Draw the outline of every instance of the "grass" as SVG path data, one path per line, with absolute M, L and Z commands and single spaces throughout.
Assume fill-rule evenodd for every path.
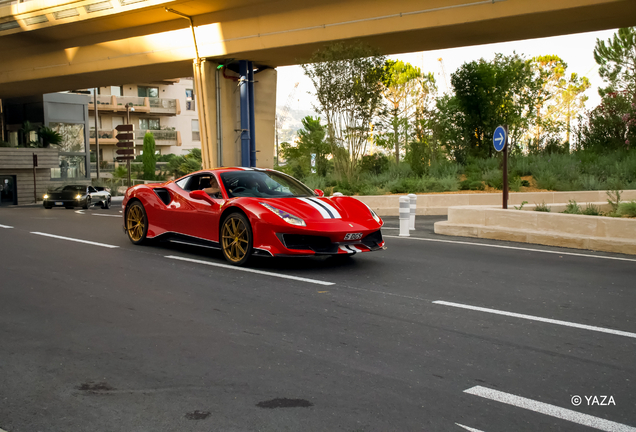
M 535 203 L 535 211 L 544 212 L 551 212 L 551 209 L 544 201 L 540 204 Z
M 388 193 L 408 193 L 441 192 L 463 190 L 482 190 L 487 186 L 500 190 L 503 186 L 500 156 L 486 159 L 469 159 L 464 166 L 448 160 L 433 161 L 422 177 L 415 175 L 408 163 L 402 163 L 398 166 L 392 163 L 387 171 L 377 175 L 366 173 L 358 173 L 347 180 L 332 174 L 322 178 L 313 173 L 301 180 L 312 189 L 321 189 L 327 193 L 331 190 L 341 192 L 347 195 L 380 195 Z M 529 183 L 520 177 L 532 176 L 537 188 L 556 191 L 591 190 L 613 190 L 636 189 L 636 150 L 599 154 L 586 151 L 580 151 L 569 154 L 535 155 L 519 155 L 509 158 L 509 186 L 511 191 L 519 191 Z
M 619 204 L 616 214 L 621 217 L 625 217 L 636 218 L 636 201 L 632 201 Z

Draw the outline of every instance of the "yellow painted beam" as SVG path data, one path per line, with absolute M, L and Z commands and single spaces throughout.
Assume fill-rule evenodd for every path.
M 221 61 L 228 58 L 247 59 L 261 65 L 274 66 L 296 64 L 307 60 L 315 49 L 329 42 L 344 40 L 361 40 L 390 54 L 548 36 L 632 25 L 636 24 L 636 0 L 399 0 L 384 2 L 366 0 L 310 1 L 283 0 L 279 1 L 247 0 L 215 4 L 215 11 L 206 0 L 172 1 L 170 7 L 188 14 L 195 12 L 194 21 L 201 57 Z M 187 22 L 154 5 L 147 8 L 94 19 L 47 27 L 40 30 L 17 32 L 0 37 L 0 98 L 77 88 L 111 85 L 138 80 L 142 75 L 145 80 L 186 76 L 195 52 Z M 142 13 L 147 16 L 136 26 L 135 21 Z

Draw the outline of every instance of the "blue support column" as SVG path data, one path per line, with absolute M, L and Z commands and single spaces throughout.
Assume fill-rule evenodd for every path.
M 244 60 L 239 61 L 240 87 L 240 108 L 241 130 L 241 166 L 246 167 L 250 167 L 250 156 L 251 152 L 250 135 L 250 114 L 249 103 L 250 99 L 249 92 L 248 62 Z
M 248 63 L 248 77 L 249 99 L 249 124 L 250 146 L 250 167 L 256 167 L 256 153 L 255 130 L 255 115 L 254 92 L 254 79 L 253 64 L 250 60 Z

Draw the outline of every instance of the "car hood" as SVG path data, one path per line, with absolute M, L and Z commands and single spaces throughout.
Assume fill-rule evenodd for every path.
M 349 221 L 353 220 L 358 221 L 372 219 L 371 213 L 365 204 L 354 198 L 348 197 L 301 197 L 297 198 L 278 198 L 260 199 L 259 202 L 264 202 L 279 209 L 301 218 L 306 221 Z

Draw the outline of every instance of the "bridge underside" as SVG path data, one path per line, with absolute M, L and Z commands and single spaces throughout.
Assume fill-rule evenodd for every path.
M 253 138 L 249 148 L 258 151 L 257 166 L 273 166 L 276 72 L 270 68 L 306 62 L 315 50 L 331 42 L 359 40 L 377 48 L 383 53 L 392 54 L 542 37 L 636 25 L 636 0 L 394 0 L 390 2 L 372 2 L 368 0 L 278 1 L 256 0 L 143 0 L 132 2 L 125 0 L 57 0 L 58 7 L 43 7 L 36 0 L 0 10 L 0 99 L 76 89 L 120 85 L 132 82 L 149 82 L 194 75 L 199 104 L 199 117 L 204 167 L 245 164 L 245 153 L 235 144 L 256 130 L 256 147 Z M 216 65 L 242 61 L 252 62 L 259 70 L 254 85 L 253 101 L 250 106 L 255 122 L 247 129 L 245 118 L 237 119 L 237 113 L 246 99 L 238 99 L 236 82 L 219 77 Z M 177 15 L 173 11 L 191 16 L 194 24 L 199 57 L 208 61 L 192 64 L 197 56 L 189 21 Z M 105 4 L 117 5 L 110 9 L 88 14 L 92 7 Z M 61 19 L 70 10 L 77 15 Z
M 244 59 L 268 67 L 297 64 L 307 60 L 313 51 L 326 43 L 341 40 L 361 40 L 389 54 L 525 39 L 636 25 L 636 2 L 632 0 L 500 0 L 496 1 L 444 0 L 430 1 L 396 0 L 380 4 L 361 0 L 315 2 L 244 0 L 232 2 L 226 9 L 207 12 L 212 6 L 202 0 L 160 2 L 155 6 L 103 17 L 76 21 L 27 31 L 20 29 L 0 33 L 0 98 L 97 86 L 116 85 L 137 80 L 143 76 L 145 81 L 189 76 L 195 52 L 188 21 L 166 11 L 164 6 L 193 15 L 200 57 L 222 62 L 232 59 Z

